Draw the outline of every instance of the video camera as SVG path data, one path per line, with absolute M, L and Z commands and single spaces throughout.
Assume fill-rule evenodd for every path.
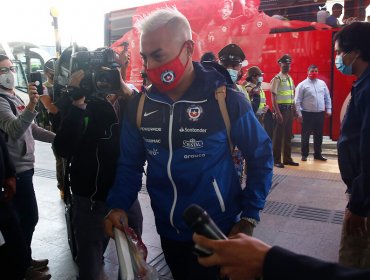
M 118 55 L 110 48 L 103 48 L 95 51 L 79 51 L 71 55 L 71 71 L 72 73 L 78 70 L 84 70 L 85 76 L 80 84 L 80 88 L 87 92 L 102 94 L 108 93 L 114 91 L 119 90 L 121 86 L 120 71 L 116 68 L 121 66 L 117 63 L 118 59 Z

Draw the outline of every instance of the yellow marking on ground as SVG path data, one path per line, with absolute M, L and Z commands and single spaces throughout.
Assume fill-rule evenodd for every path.
M 339 170 L 338 163 L 336 158 L 332 159 L 329 159 L 325 162 L 317 160 L 314 160 L 312 156 L 307 159 L 307 162 L 301 161 L 301 157 L 293 157 L 294 161 L 299 163 L 299 167 L 285 165 L 285 168 L 278 168 L 274 167 L 274 174 L 295 176 L 300 177 L 322 179 L 330 180 L 341 181 L 341 178 Z

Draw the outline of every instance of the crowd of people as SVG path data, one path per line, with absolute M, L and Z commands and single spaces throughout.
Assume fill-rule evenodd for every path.
M 123 230 L 127 224 L 141 237 L 143 218 L 138 197 L 146 163 L 147 187 L 164 256 L 175 280 L 218 279 L 220 275 L 234 280 L 261 277 L 265 279 L 329 279 L 366 279 L 370 271 L 356 271 L 295 254 L 278 247 L 272 247 L 251 237 L 260 220 L 260 212 L 264 207 L 272 183 L 273 167 L 298 166 L 291 156 L 292 123 L 295 118 L 302 122 L 301 160 L 306 162 L 309 155 L 308 140 L 312 131 L 314 135 L 314 160 L 326 161 L 321 151 L 324 117 L 331 114 L 331 95 L 325 82 L 318 78 L 319 70 L 315 64 L 307 65 L 307 78 L 296 85 L 289 74 L 293 57 L 286 53 L 277 60 L 280 70 L 270 82 L 272 108 L 267 105 L 267 95 L 263 88 L 263 66 L 248 67 L 246 80 L 242 82 L 245 53 L 236 43 L 223 45 L 217 54 L 205 53 L 200 63 L 193 61 L 195 47 L 189 20 L 175 8 L 161 8 L 137 22 L 137 37 L 140 33 L 140 50 L 147 82 L 140 91 L 124 81 L 130 55 L 123 50 L 113 68 L 120 72 L 120 89 L 103 93 L 86 86 L 91 80 L 87 70 L 70 67 L 72 53 L 87 50 L 76 46 L 65 49 L 59 59 L 45 63 L 46 80 L 42 97 L 38 94 L 34 82 L 28 85 L 29 104 L 24 104 L 14 92 L 15 66 L 7 56 L 0 54 L 0 154 L 2 193 L 0 204 L 0 260 L 9 279 L 50 279 L 52 275 L 42 272 L 49 261 L 32 259 L 31 241 L 38 219 L 38 208 L 32 179 L 34 172 L 34 140 L 51 143 L 57 161 L 58 187 L 63 198 L 71 195 L 73 236 L 76 244 L 76 260 L 80 280 L 101 279 L 103 255 L 114 227 Z M 340 263 L 350 267 L 369 268 L 370 168 L 366 160 L 369 153 L 370 121 L 369 91 L 370 87 L 370 23 L 353 23 L 335 34 L 336 68 L 343 73 L 357 77 L 338 143 L 338 161 L 343 180 L 348 187 L 349 201 L 345 214 L 340 251 Z M 194 203 L 205 209 L 229 240 L 211 240 L 193 233 L 182 218 L 185 208 Z M 36 125 L 34 121 L 38 114 L 36 107 L 39 102 L 46 108 L 49 119 L 49 130 Z M 193 253 L 194 242 L 213 251 L 210 257 L 197 257 Z M 287 275 L 285 267 L 293 268 L 293 273 Z M 229 16 L 226 9 L 221 16 Z

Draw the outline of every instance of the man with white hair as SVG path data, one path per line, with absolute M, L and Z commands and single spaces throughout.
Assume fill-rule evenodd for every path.
M 226 88 L 225 78 L 215 70 L 203 68 L 200 64 L 192 61 L 194 46 L 191 29 L 188 20 L 174 8 L 167 8 L 154 11 L 140 22 L 141 40 L 141 53 L 144 63 L 144 68 L 153 86 L 144 94 L 132 100 L 122 125 L 121 142 L 121 155 L 118 163 L 116 180 L 108 196 L 107 202 L 111 209 L 105 220 L 106 233 L 113 237 L 112 226 L 123 229 L 121 221 L 127 222 L 126 213 L 137 196 L 142 184 L 141 179 L 145 160 L 148 164 L 146 186 L 150 197 L 156 223 L 166 261 L 170 268 L 174 279 L 218 279 L 218 268 L 204 268 L 199 265 L 195 256 L 192 252 L 193 244 L 191 231 L 183 219 L 184 210 L 193 203 L 198 204 L 206 210 L 225 234 L 230 235 L 241 232 L 251 235 L 254 227 L 259 220 L 259 211 L 263 209 L 267 195 L 271 185 L 273 163 L 271 141 L 258 122 L 246 97 L 230 88 Z M 247 162 L 248 170 L 246 187 L 242 189 L 232 160 L 230 147 L 234 144 L 238 146 Z M 228 126 L 222 114 L 221 103 L 227 108 Z M 231 136 L 228 142 L 228 130 Z

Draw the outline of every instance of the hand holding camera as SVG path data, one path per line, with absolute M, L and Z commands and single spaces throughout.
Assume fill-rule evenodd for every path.
M 128 65 L 130 61 L 130 53 L 126 50 L 128 49 L 124 49 L 119 55 L 119 63 L 122 67 L 123 68 L 127 68 Z
M 82 99 L 84 96 L 83 92 L 84 91 L 80 90 L 80 84 L 83 79 L 85 76 L 85 74 L 83 70 L 79 70 L 71 74 L 70 81 L 70 82 L 68 86 L 70 95 L 71 95 L 71 98 L 75 101 Z
M 85 76 L 85 74 L 83 70 L 79 70 L 71 74 L 69 86 L 72 87 L 80 87 L 80 84 L 82 80 Z

